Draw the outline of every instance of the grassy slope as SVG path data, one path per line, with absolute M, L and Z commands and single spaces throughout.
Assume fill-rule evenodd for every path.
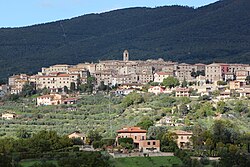
M 35 164 L 36 163 L 44 162 L 41 160 L 23 160 L 25 161 L 21 161 L 20 164 L 22 167 L 29 167 Z M 57 165 L 57 161 L 52 160 L 49 160 L 45 162 L 50 162 L 56 165 Z
M 160 96 L 150 96 L 146 98 L 146 93 L 145 96 L 145 103 L 129 106 L 124 112 L 121 106 L 119 98 L 113 96 L 109 113 L 109 101 L 108 97 L 101 96 L 84 96 L 79 102 L 79 104 L 71 106 L 52 106 L 36 107 L 35 102 L 30 99 L 24 99 L 17 103 L 11 102 L 5 102 L 5 106 L 0 106 L 0 114 L 8 111 L 17 113 L 20 116 L 14 120 L 0 120 L 0 137 L 15 137 L 20 129 L 25 129 L 31 132 L 36 132 L 44 129 L 57 131 L 60 134 L 68 134 L 76 130 L 79 130 L 86 133 L 91 129 L 95 129 L 102 133 L 104 137 L 110 137 L 111 132 L 114 137 L 117 130 L 125 126 L 131 126 L 135 125 L 145 116 L 147 116 L 154 120 L 162 118 L 162 114 L 166 114 L 170 115 L 171 109 L 173 105 L 172 102 L 167 100 L 167 96 L 162 95 Z M 234 101 L 227 103 L 233 103 L 228 106 L 232 109 L 229 113 L 235 115 L 235 118 L 226 118 L 231 121 L 242 131 L 249 131 L 249 118 L 246 113 L 244 117 L 238 113 L 233 111 L 234 107 Z M 207 117 L 197 117 L 196 114 L 200 115 L 203 110 L 195 112 L 190 112 L 187 119 L 191 119 L 195 124 L 197 123 L 205 127 L 210 128 L 212 125 L 214 120 L 211 116 Z M 69 107 L 76 107 L 78 111 L 71 111 L 66 108 Z M 177 105 L 181 103 L 180 99 L 176 97 L 177 101 L 174 103 Z M 179 117 L 179 112 L 173 115 L 177 118 Z M 246 100 L 242 103 L 248 103 L 250 107 L 249 100 Z
M 174 164 L 180 164 L 182 163 L 180 159 L 176 157 L 130 157 L 128 158 L 118 158 L 114 160 L 114 163 L 115 167 L 158 167 L 163 166 L 170 167 Z

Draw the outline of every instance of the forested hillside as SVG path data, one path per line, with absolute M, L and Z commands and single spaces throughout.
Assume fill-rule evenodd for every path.
M 28 73 L 37 72 L 42 66 L 46 66 L 58 63 L 74 64 L 87 61 L 95 61 L 106 59 L 120 59 L 124 49 L 130 50 L 131 59 L 137 59 L 162 58 L 169 60 L 192 63 L 197 62 L 201 62 L 206 63 L 216 61 L 250 63 L 250 0 L 223 0 L 197 9 L 179 6 L 169 6 L 153 8 L 134 8 L 124 9 L 98 14 L 90 14 L 71 19 L 26 27 L 16 28 L 0 28 L 0 62 L 2 66 L 0 70 L 0 78 L 4 78 L 15 73 L 23 72 Z

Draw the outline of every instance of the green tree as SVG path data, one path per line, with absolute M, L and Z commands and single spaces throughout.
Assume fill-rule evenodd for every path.
M 64 92 L 67 93 L 69 92 L 69 90 L 67 86 L 64 86 L 63 89 Z
M 29 83 L 25 83 L 23 86 L 22 90 L 20 94 L 21 96 L 25 97 L 30 96 L 36 94 L 36 90 L 35 85 L 30 83 L 29 85 Z
M 46 94 L 45 95 L 50 93 L 50 90 L 46 87 L 45 87 L 41 90 L 42 94 Z
M 31 137 L 31 133 L 26 129 L 25 129 L 22 128 L 18 130 L 17 135 L 18 138 L 30 138 Z
M 47 131 L 43 130 L 35 134 L 30 138 L 28 140 L 29 146 L 31 150 L 31 152 L 44 152 L 61 149 L 62 148 L 68 147 L 72 145 L 72 141 L 66 136 L 58 136 L 56 132 L 54 131 Z
M 88 138 L 91 145 L 94 141 L 101 141 L 102 137 L 98 131 L 94 130 L 90 130 L 87 135 Z
M 227 82 L 223 81 L 217 81 L 217 85 L 227 85 Z
M 134 104 L 139 104 L 145 101 L 144 100 L 144 99 L 141 94 L 133 92 L 127 95 L 127 96 L 123 98 L 122 103 L 124 106 L 125 107 L 127 107 Z
M 199 75 L 204 76 L 205 76 L 205 70 L 201 70 L 203 71 L 197 71 L 197 76 L 201 76 Z
M 160 84 L 157 82 L 150 82 L 149 85 L 152 86 L 158 86 Z
M 165 135 L 167 133 L 168 129 L 166 126 L 160 126 L 158 127 L 154 126 L 150 126 L 147 133 L 149 139 L 160 140 L 164 134 Z
M 241 113 L 248 113 L 249 111 L 248 105 L 242 101 L 240 100 L 239 100 L 235 102 L 234 107 L 234 111 Z
M 2 154 L 0 154 L 0 166 L 3 167 L 13 167 L 12 164 L 12 160 L 11 156 L 7 155 L 9 156 Z
M 217 112 L 222 113 L 222 114 L 229 111 L 231 109 L 229 109 L 224 101 L 219 101 L 217 104 Z
M 165 77 L 162 83 L 163 86 L 171 88 L 175 87 L 180 85 L 179 80 L 177 78 L 170 76 L 166 78 Z
M 104 81 L 101 81 L 99 87 L 98 85 L 98 90 L 103 91 L 107 90 L 108 88 L 108 86 L 104 84 Z
M 79 91 L 81 92 L 85 92 L 89 94 L 92 94 L 94 89 L 94 85 L 96 84 L 96 80 L 95 77 L 93 77 L 89 75 L 87 78 L 87 83 L 83 84 L 82 83 L 79 87 Z
M 178 137 L 176 134 L 176 133 L 169 131 L 168 132 L 161 136 L 160 140 L 161 144 L 161 151 L 166 152 L 173 152 L 178 149 L 178 147 L 176 141 Z
M 137 126 L 141 127 L 143 129 L 148 130 L 149 127 L 154 125 L 153 119 L 152 121 L 149 117 L 145 117 L 143 118 L 142 119 L 138 124 L 137 122 Z
M 188 113 L 188 109 L 187 105 L 183 104 L 182 103 L 179 107 L 179 110 L 178 111 L 183 115 L 189 114 Z
M 188 83 L 184 77 L 184 81 L 181 83 L 181 87 L 187 87 L 188 85 Z
M 250 76 L 247 76 L 246 79 L 245 79 L 247 84 L 249 85 L 250 83 Z
M 58 166 L 63 167 L 109 167 L 110 165 L 109 156 L 106 156 L 100 153 L 102 152 L 81 152 L 74 154 L 69 154 L 69 156 L 61 158 L 58 162 Z
M 213 137 L 214 143 L 223 142 L 221 143 L 227 144 L 229 143 L 234 144 L 240 136 L 238 133 L 238 131 L 235 127 L 230 121 L 220 120 L 216 120 L 213 125 Z
M 76 90 L 76 86 L 75 82 L 71 82 L 70 85 L 70 91 L 75 91 Z
M 51 162 L 36 162 L 36 163 L 30 166 L 31 167 L 58 167 L 56 165 Z
M 11 101 L 17 101 L 19 99 L 19 95 L 15 94 L 11 94 L 7 95 L 4 99 L 4 100 Z

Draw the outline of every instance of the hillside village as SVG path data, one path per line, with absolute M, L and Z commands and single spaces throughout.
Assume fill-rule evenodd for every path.
M 8 85 L 1 85 L 1 118 L 0 137 L 13 136 L 20 131 L 26 135 L 28 142 L 31 134 L 50 133 L 42 130 L 48 129 L 64 135 L 74 143 L 68 146 L 77 145 L 78 151 L 99 151 L 103 149 L 113 157 L 164 156 L 176 156 L 184 162 L 184 155 L 177 150 L 183 150 L 194 156 L 207 156 L 218 161 L 218 156 L 224 156 L 221 151 L 221 147 L 229 150 L 234 146 L 244 158 L 249 155 L 249 125 L 250 65 L 246 64 L 228 64 L 224 63 L 200 64 L 189 64 L 159 60 L 134 61 L 129 59 L 129 53 L 126 49 L 123 54 L 123 60 L 108 60 L 97 63 L 85 63 L 74 65 L 59 64 L 44 68 L 34 75 L 21 74 L 10 76 Z M 18 96 L 18 100 L 10 98 Z M 188 161 L 193 162 L 189 156 Z M 26 129 L 17 129 L 21 127 Z
M 34 75 L 21 74 L 10 76 L 8 80 L 8 85 L 3 85 L 1 90 L 2 97 L 8 90 L 12 94 L 17 94 L 21 92 L 25 84 L 33 85 L 37 89 L 49 89 L 50 93 L 64 93 L 71 89 L 76 90 L 80 88 L 80 86 L 88 83 L 88 78 L 92 78 L 91 84 L 94 84 L 91 93 L 95 92 L 100 85 L 116 89 L 113 89 L 113 93 L 125 95 L 135 90 L 139 91 L 143 89 L 147 83 L 152 86 L 145 88 L 150 92 L 157 94 L 162 93 L 170 93 L 175 92 L 176 96 L 205 95 L 209 95 L 212 91 L 220 90 L 220 98 L 227 98 L 234 93 L 238 93 L 240 97 L 242 97 L 250 95 L 250 86 L 248 86 L 250 79 L 250 64 L 231 64 L 223 63 L 201 64 L 190 64 L 167 61 L 162 59 L 141 61 L 142 60 L 130 60 L 129 52 L 126 49 L 123 54 L 123 60 L 111 60 L 99 61 L 99 63 L 83 63 L 75 65 L 60 64 L 51 66 L 47 68 L 43 67 L 41 71 Z M 175 77 L 179 82 L 181 86 L 173 86 L 167 87 L 161 84 L 167 77 Z

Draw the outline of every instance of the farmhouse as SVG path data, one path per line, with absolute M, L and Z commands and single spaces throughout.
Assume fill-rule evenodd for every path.
M 132 138 L 135 148 L 137 148 L 142 152 L 146 153 L 147 152 L 159 152 L 160 150 L 160 141 L 158 140 L 148 140 L 146 139 L 146 135 L 147 131 L 142 129 L 139 127 L 127 127 L 117 131 L 118 134 L 116 138 L 116 144 L 119 145 L 118 140 L 120 138 Z
M 16 118 L 16 114 L 14 113 L 3 113 L 1 117 L 3 119 L 12 120 L 10 119 L 15 119 Z
M 62 95 L 56 94 L 52 94 L 48 95 L 45 95 L 37 97 L 37 104 L 38 106 L 45 105 L 45 106 L 48 105 L 57 105 L 62 104 Z
M 78 132 L 80 131 L 76 131 L 72 133 L 67 136 L 72 139 L 74 138 L 78 138 L 81 139 L 85 144 L 86 142 L 86 135 L 83 133 Z
M 187 148 L 191 147 L 192 143 L 191 142 L 191 138 L 193 134 L 194 133 L 180 130 L 175 130 L 177 131 L 173 131 L 178 137 L 176 142 L 177 142 L 178 147 L 184 149 L 189 149 Z

